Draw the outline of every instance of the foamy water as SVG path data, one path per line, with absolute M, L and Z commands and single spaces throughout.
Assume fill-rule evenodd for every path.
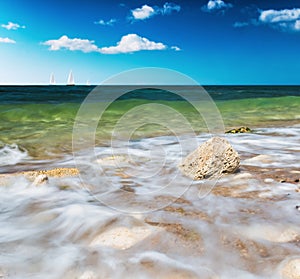
M 274 171 L 282 172 L 288 177 L 300 177 L 300 126 L 260 129 L 251 134 L 225 135 L 242 157 L 240 173 L 222 177 L 217 181 L 193 182 L 179 173 L 177 167 L 181 159 L 193 149 L 186 137 L 181 147 L 176 137 L 162 137 L 137 140 L 126 145 L 118 144 L 112 149 L 108 147 L 97 147 L 93 156 L 88 152 L 82 151 L 78 166 L 82 172 L 80 177 L 52 178 L 38 187 L 24 177 L 10 177 L 0 188 L 0 278 L 108 278 L 244 278 L 248 279 L 279 278 L 285 261 L 300 256 L 300 213 L 294 206 L 300 205 L 299 183 L 281 182 L 274 175 Z M 12 162 L 10 169 L 19 169 L 19 165 L 34 163 L 25 151 L 13 146 L 0 150 L 1 160 Z M 51 161 L 50 166 L 73 166 L 74 162 L 71 156 Z M 210 135 L 201 135 L 196 138 L 199 144 L 208 139 Z M 1 171 L 6 171 L 9 166 L 3 166 Z

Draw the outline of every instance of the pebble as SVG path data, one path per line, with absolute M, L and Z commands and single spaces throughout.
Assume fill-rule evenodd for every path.
M 265 179 L 264 180 L 265 183 L 270 183 L 274 182 L 274 179 L 270 178 L 267 178 Z

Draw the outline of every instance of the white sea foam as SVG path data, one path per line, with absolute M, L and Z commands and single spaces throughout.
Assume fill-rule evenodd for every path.
M 190 150 L 187 142 L 183 154 L 174 136 L 146 139 L 131 143 L 127 146 L 117 145 L 113 151 L 113 155 L 122 156 L 122 160 L 116 160 L 115 164 L 102 164 L 92 159 L 89 153 L 82 152 L 82 163 L 90 184 L 91 192 L 81 186 L 80 178 L 50 178 L 47 184 L 37 186 L 23 177 L 12 177 L 9 181 L 8 187 L 0 187 L 0 278 L 2 273 L 4 278 L 54 278 L 113 278 L 204 278 L 217 279 L 242 278 L 253 279 L 280 278 L 282 272 L 281 265 L 285 258 L 300 255 L 300 249 L 297 244 L 299 213 L 294 207 L 299 204 L 299 193 L 295 192 L 297 185 L 280 183 L 270 180 L 266 182 L 248 172 L 224 177 L 217 182 L 215 187 L 234 188 L 242 192 L 262 192 L 257 198 L 237 198 L 232 196 L 207 194 L 200 199 L 199 192 L 205 183 L 192 182 L 179 174 L 174 181 L 174 174 L 180 161 Z M 227 137 L 242 157 L 251 158 L 264 155 L 251 161 L 251 166 L 262 167 L 269 166 L 299 170 L 300 126 L 277 129 L 262 129 L 255 134 L 228 135 Z M 94 150 L 98 159 L 113 156 L 109 147 L 98 147 Z M 26 160 L 27 152 L 20 150 L 16 147 L 7 146 L 2 149 L 26 154 L 21 160 Z M 96 175 L 101 169 L 105 171 L 106 178 L 114 183 L 105 185 L 104 176 Z M 118 190 L 124 186 L 135 189 L 135 193 Z M 157 145 L 165 151 L 159 153 L 151 152 Z M 58 165 L 70 164 L 70 158 L 64 158 Z M 208 135 L 200 135 L 198 139 L 200 143 L 206 140 Z M 166 210 L 158 208 L 171 204 Z M 172 204 L 180 196 L 184 199 Z M 127 233 L 130 238 L 122 242 Z M 113 206 L 107 206 L 102 201 L 103 196 L 106 203 Z M 157 172 L 157 166 L 162 166 L 161 170 Z M 126 207 L 130 213 L 124 214 Z M 267 164 L 261 161 L 268 158 Z M 98 199 L 97 190 L 102 196 Z M 59 190 L 65 185 L 66 190 Z M 271 200 L 279 196 L 283 198 Z M 139 209 L 142 213 L 136 214 Z
M 22 147 L 22 149 L 16 144 L 6 144 L 1 147 L 0 148 L 0 167 L 3 166 L 9 166 L 17 164 L 29 158 L 28 152 L 24 149 Z

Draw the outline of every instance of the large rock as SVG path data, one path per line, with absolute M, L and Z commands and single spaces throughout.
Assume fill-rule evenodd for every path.
M 240 159 L 238 154 L 226 139 L 218 137 L 213 137 L 200 146 L 194 151 L 185 158 L 182 163 L 179 167 L 183 174 L 190 177 L 195 180 L 198 180 L 211 177 L 216 177 L 224 173 L 234 173 L 238 168 L 240 163 Z

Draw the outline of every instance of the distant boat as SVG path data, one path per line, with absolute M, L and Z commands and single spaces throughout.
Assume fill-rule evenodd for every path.
M 86 86 L 90 86 L 91 85 L 89 80 L 87 80 L 86 85 Z
M 68 77 L 67 84 L 69 86 L 74 86 L 75 84 L 74 77 L 72 71 L 73 70 L 71 70 Z
M 54 78 L 54 73 L 51 73 L 50 78 L 49 84 L 52 85 L 56 85 L 55 76 Z

